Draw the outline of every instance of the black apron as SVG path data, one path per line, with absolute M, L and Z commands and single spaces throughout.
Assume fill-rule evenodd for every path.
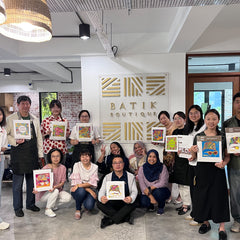
M 31 128 L 32 138 L 29 140 L 25 140 L 24 143 L 20 144 L 17 146 L 11 146 L 11 150 L 10 152 L 12 169 L 14 174 L 26 174 L 24 173 L 31 174 L 34 169 L 38 169 L 40 167 L 39 165 L 38 158 L 37 139 L 35 129 L 33 124 L 31 121 Z

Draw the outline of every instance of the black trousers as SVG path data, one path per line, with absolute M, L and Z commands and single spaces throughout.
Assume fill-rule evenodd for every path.
M 133 212 L 136 207 L 136 201 L 131 204 L 128 204 L 121 200 L 109 200 L 106 204 L 100 203 L 102 202 L 97 201 L 97 207 L 106 215 L 112 219 L 114 223 L 118 224 L 124 222 L 129 219 L 131 212 Z

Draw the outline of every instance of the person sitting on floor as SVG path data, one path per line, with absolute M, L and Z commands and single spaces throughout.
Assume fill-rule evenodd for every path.
M 139 168 L 138 175 L 139 184 L 142 192 L 141 201 L 142 207 L 146 207 L 150 210 L 154 210 L 154 204 L 158 204 L 158 208 L 157 215 L 162 215 L 164 212 L 165 201 L 169 198 L 171 194 L 168 188 L 168 179 L 169 175 L 166 166 L 161 163 L 160 161 L 158 152 L 153 149 L 147 152 L 147 161 L 143 166 Z
M 124 161 L 122 156 L 117 155 L 112 158 L 112 165 L 113 171 L 105 176 L 98 196 L 97 206 L 106 216 L 102 219 L 101 224 L 101 228 L 105 228 L 107 226 L 114 224 L 118 224 L 124 222 L 129 222 L 129 224 L 133 224 L 133 218 L 131 214 L 136 207 L 135 201 L 138 193 L 137 189 L 134 175 L 124 170 Z M 125 192 L 125 196 L 123 200 L 109 200 L 107 197 L 107 190 L 106 186 L 108 181 L 124 181 Z
M 68 192 L 64 191 L 63 190 L 63 186 L 66 180 L 66 167 L 63 165 L 61 163 L 63 159 L 63 154 L 60 149 L 54 148 L 48 152 L 47 156 L 48 164 L 43 167 L 43 169 L 52 169 L 53 173 L 53 186 L 52 190 L 39 192 L 34 189 L 33 192 L 36 196 L 36 200 L 39 201 L 43 202 L 47 202 L 46 206 L 45 215 L 49 217 L 55 217 L 56 215 L 54 211 L 58 210 L 57 205 L 60 205 L 68 202 L 71 200 L 71 196 Z
M 76 162 L 74 165 L 73 169 L 73 173 L 71 174 L 70 179 L 72 180 L 71 184 L 71 188 L 70 190 L 72 195 L 76 202 L 76 206 L 75 219 L 78 220 L 81 218 L 81 212 L 82 204 L 83 204 L 86 210 L 92 210 L 94 207 L 96 198 L 97 198 L 96 190 L 98 179 L 98 167 L 97 165 L 92 163 L 91 160 L 92 156 L 89 150 L 89 149 L 86 148 L 81 150 L 80 155 L 80 162 Z

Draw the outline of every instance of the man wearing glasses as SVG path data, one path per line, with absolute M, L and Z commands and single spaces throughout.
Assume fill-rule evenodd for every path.
M 112 172 L 105 176 L 101 188 L 99 192 L 97 206 L 106 216 L 102 219 L 101 224 L 101 228 L 104 228 L 115 223 L 116 224 L 127 222 L 130 224 L 133 224 L 133 218 L 130 213 L 137 207 L 135 202 L 138 192 L 136 185 L 135 179 L 134 175 L 124 170 L 124 161 L 120 155 L 116 155 L 112 160 L 112 164 L 113 172 Z M 125 194 L 122 200 L 109 200 L 107 196 L 107 191 L 114 190 L 117 194 L 122 190 L 116 185 L 112 185 L 114 189 L 107 189 L 107 181 L 124 181 L 124 190 Z

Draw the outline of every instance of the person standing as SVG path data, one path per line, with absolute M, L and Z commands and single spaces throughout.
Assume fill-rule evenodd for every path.
M 7 148 L 7 135 L 5 127 L 6 121 L 6 117 L 3 109 L 0 106 L 0 207 L 1 205 L 1 195 L 2 179 L 4 171 L 4 161 L 5 159 L 4 152 Z M 3 221 L 1 217 L 0 218 L 0 230 L 4 230 L 9 228 L 9 223 Z
M 23 199 L 22 188 L 24 177 L 25 177 L 27 186 L 26 193 L 26 209 L 36 212 L 41 210 L 35 205 L 35 195 L 31 192 L 34 187 L 33 180 L 33 170 L 39 168 L 39 158 L 43 158 L 43 150 L 42 137 L 40 129 L 39 119 L 33 115 L 29 113 L 31 105 L 31 99 L 27 96 L 22 96 L 18 97 L 17 102 L 18 112 L 14 113 L 7 118 L 7 133 L 8 141 L 11 146 L 10 154 L 13 173 L 13 205 L 16 217 L 23 217 L 24 213 L 22 209 L 23 207 Z M 13 120 L 30 120 L 31 130 L 31 139 L 15 139 L 14 134 L 14 127 Z
M 235 154 L 227 154 L 227 152 L 226 151 L 225 158 L 226 156 L 225 162 L 229 161 L 228 165 L 227 165 L 229 181 L 230 189 L 230 199 L 231 213 L 234 220 L 234 222 L 232 226 L 231 227 L 231 231 L 234 232 L 239 233 L 240 231 L 240 155 L 239 153 Z M 233 96 L 233 108 L 235 112 L 235 116 L 225 121 L 223 124 L 222 130 L 225 135 L 225 129 L 228 128 L 236 127 L 240 127 L 240 92 L 239 92 Z
M 51 132 L 51 123 L 54 122 L 67 122 L 66 136 L 67 138 L 70 134 L 69 123 L 65 118 L 63 118 L 61 114 L 62 110 L 62 106 L 60 101 L 58 100 L 52 100 L 49 105 L 49 107 L 51 112 L 51 116 L 48 117 L 43 120 L 41 124 L 41 132 L 44 139 L 43 144 L 43 148 L 45 160 L 46 165 L 47 163 L 47 155 L 50 150 L 54 148 L 56 148 L 60 149 L 63 154 L 63 159 L 62 163 L 65 164 L 65 162 L 67 150 L 66 140 L 56 140 L 50 139 Z

